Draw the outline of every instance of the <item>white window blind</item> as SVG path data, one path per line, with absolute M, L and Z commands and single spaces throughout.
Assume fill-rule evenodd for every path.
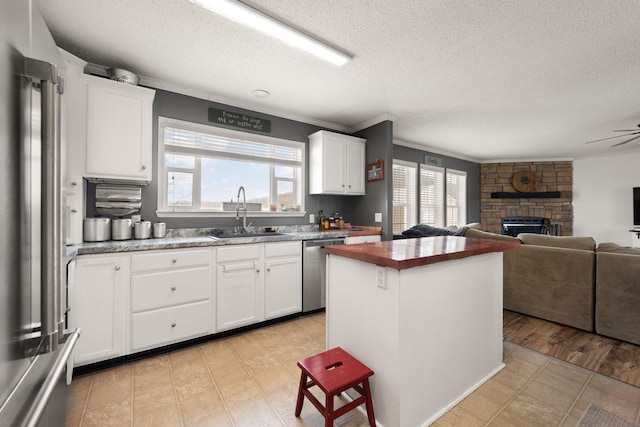
M 437 167 L 420 164 L 420 223 L 437 227 L 444 227 L 445 223 L 444 194 L 444 168 Z
M 447 213 L 446 218 L 447 226 L 462 226 L 467 223 L 466 214 L 466 185 L 467 177 L 466 172 L 449 169 L 446 170 L 447 187 L 446 185 L 447 193 L 446 201 L 447 205 Z
M 393 217 L 392 222 L 393 234 L 400 234 L 405 230 L 417 224 L 416 219 L 416 212 L 417 164 L 398 160 L 393 160 Z

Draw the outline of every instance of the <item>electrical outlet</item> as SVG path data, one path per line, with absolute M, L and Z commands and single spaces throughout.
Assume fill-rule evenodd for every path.
M 382 213 L 375 213 L 374 216 L 374 221 L 377 222 L 382 222 Z
M 386 269 L 383 267 L 379 267 L 378 265 L 376 272 L 376 286 L 382 289 L 386 289 L 387 288 L 386 277 Z
M 309 214 L 309 223 L 315 223 L 315 215 L 313 214 Z

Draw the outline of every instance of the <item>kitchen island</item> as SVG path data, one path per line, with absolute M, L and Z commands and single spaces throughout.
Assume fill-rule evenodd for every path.
M 503 368 L 502 355 L 502 251 L 517 248 L 519 243 L 448 236 L 439 236 L 327 248 L 327 348 L 340 346 L 373 370 L 375 374 L 370 379 L 377 424 L 385 427 L 428 426 Z

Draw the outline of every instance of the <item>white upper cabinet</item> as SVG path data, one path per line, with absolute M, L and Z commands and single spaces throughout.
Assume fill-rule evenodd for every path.
M 152 170 L 152 105 L 155 94 L 153 90 L 84 74 L 86 105 L 86 176 L 92 178 L 120 179 L 151 182 Z
M 310 194 L 361 195 L 365 195 L 365 139 L 324 131 L 319 131 L 309 136 L 310 146 L 309 154 L 310 164 Z

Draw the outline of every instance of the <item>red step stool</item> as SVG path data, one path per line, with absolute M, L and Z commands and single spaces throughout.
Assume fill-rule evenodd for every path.
M 364 403 L 366 404 L 366 409 L 370 426 L 376 426 L 368 378 L 374 374 L 372 370 L 360 362 L 340 347 L 337 347 L 302 360 L 296 364 L 302 369 L 296 407 L 295 416 L 299 417 L 301 412 L 305 395 L 325 418 L 325 427 L 332 427 L 335 419 Z M 357 391 L 361 396 L 336 410 L 334 406 L 334 396 L 352 388 Z M 324 407 L 309 390 L 315 384 L 325 393 L 325 404 Z

